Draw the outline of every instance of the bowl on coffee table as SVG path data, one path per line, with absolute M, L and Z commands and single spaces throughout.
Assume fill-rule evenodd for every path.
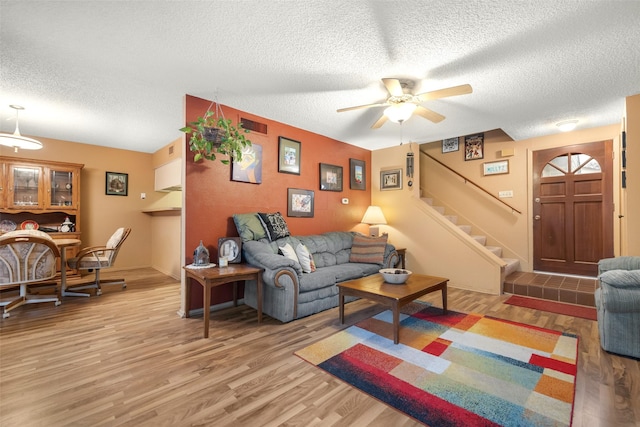
M 383 269 L 378 270 L 382 275 L 386 283 L 393 284 L 404 284 L 408 278 L 412 273 L 411 271 L 405 269 L 391 268 L 387 268 Z

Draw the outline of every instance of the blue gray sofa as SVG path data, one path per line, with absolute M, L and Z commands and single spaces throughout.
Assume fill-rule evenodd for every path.
M 337 306 L 339 301 L 337 283 L 376 274 L 380 268 L 394 267 L 398 263 L 399 258 L 394 246 L 386 242 L 386 236 L 374 244 L 379 252 L 374 260 L 368 244 L 374 242 L 371 238 L 352 232 L 330 232 L 318 235 L 300 236 L 287 236 L 271 239 L 267 236 L 263 237 L 255 226 L 250 234 L 234 216 L 238 230 L 243 240 L 242 252 L 247 263 L 263 268 L 263 312 L 268 315 L 283 322 L 287 322 L 326 310 Z M 303 261 L 292 259 L 281 254 L 281 248 L 288 244 L 293 248 L 299 248 L 301 244 L 308 249 L 309 257 L 302 256 Z M 247 282 L 244 292 L 244 303 L 257 309 L 257 299 L 255 282 Z M 360 243 L 365 242 L 364 253 Z M 352 252 L 355 239 L 357 245 Z
M 595 293 L 595 301 L 597 309 L 598 326 L 601 346 L 606 351 L 622 355 L 640 358 L 640 257 L 625 256 L 600 260 L 598 265 L 599 271 L 599 287 Z

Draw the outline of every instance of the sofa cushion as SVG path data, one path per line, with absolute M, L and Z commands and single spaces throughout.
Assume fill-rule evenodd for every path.
M 323 288 L 334 288 L 337 281 L 334 267 L 330 267 L 328 268 L 323 268 L 317 269 L 313 274 L 304 274 L 299 280 L 300 295 Z
M 234 214 L 233 217 L 234 222 L 239 235 L 243 241 L 259 240 L 267 237 L 266 232 L 259 218 L 257 213 L 247 213 L 245 214 Z
M 350 232 L 328 232 L 320 235 L 298 236 L 301 243 L 305 245 L 313 257 L 314 262 L 317 268 L 325 267 L 349 262 L 349 256 L 354 235 Z
M 358 263 L 369 263 L 382 265 L 384 261 L 384 255 L 387 242 L 387 234 L 376 238 L 358 234 L 354 236 L 349 262 Z
M 297 246 L 295 250 L 300 264 L 304 273 L 310 273 L 316 270 L 316 267 L 314 262 L 313 257 L 306 246 L 300 243 Z
M 270 241 L 274 241 L 278 239 L 290 236 L 289 230 L 285 220 L 279 211 L 275 213 L 257 213 L 263 226 L 266 231 L 267 236 Z

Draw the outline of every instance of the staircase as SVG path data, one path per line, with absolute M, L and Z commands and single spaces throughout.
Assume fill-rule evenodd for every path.
M 443 206 L 434 206 L 432 198 L 421 197 L 421 200 L 432 207 L 435 210 L 445 217 L 445 218 L 464 232 L 472 239 L 474 240 L 498 257 L 502 259 L 506 264 L 503 277 L 506 277 L 515 272 L 519 269 L 519 260 L 511 258 L 502 258 L 502 248 L 497 246 L 486 246 L 487 236 L 472 234 L 472 226 L 468 225 L 458 224 L 458 219 L 456 215 L 447 215 Z

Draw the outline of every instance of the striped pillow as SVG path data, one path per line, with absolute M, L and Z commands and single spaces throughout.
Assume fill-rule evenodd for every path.
M 349 260 L 351 262 L 365 263 L 378 264 L 382 265 L 384 260 L 385 247 L 387 243 L 387 234 L 376 238 L 357 234 L 354 237 Z

